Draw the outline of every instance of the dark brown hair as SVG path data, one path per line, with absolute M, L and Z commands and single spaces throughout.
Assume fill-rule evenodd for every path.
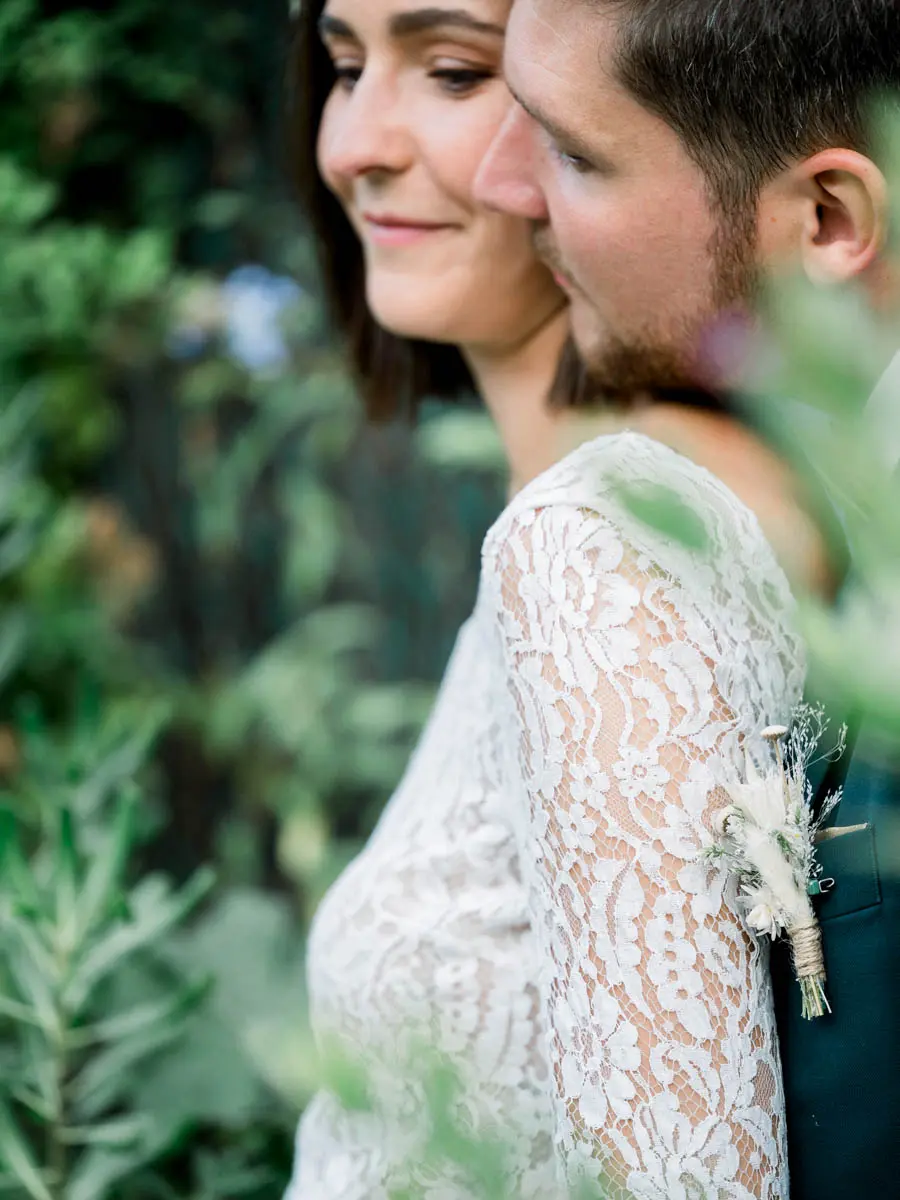
M 587 0 L 590 6 L 610 9 L 621 18 L 616 64 L 620 79 L 642 105 L 666 121 L 678 134 L 706 176 L 713 197 L 727 214 L 755 205 L 763 185 L 786 165 L 832 146 L 868 151 L 867 117 L 871 99 L 900 90 L 900 2 L 894 0 L 692 0 Z
M 287 151 L 289 175 L 314 235 L 329 313 L 349 352 L 350 364 L 371 418 L 377 421 L 414 413 L 420 401 L 427 397 L 454 399 L 474 389 L 473 379 L 459 350 L 454 346 L 399 337 L 382 328 L 373 317 L 366 302 L 364 263 L 360 243 L 342 208 L 322 180 L 317 167 L 316 148 L 322 112 L 335 80 L 332 64 L 316 29 L 326 0 L 303 0 L 294 25 L 287 81 Z M 558 408 L 586 403 L 588 395 L 587 378 L 571 342 L 565 347 L 548 400 Z

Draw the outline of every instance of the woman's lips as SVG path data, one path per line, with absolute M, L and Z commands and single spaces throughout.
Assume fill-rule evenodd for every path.
M 364 213 L 363 220 L 367 229 L 368 239 L 374 244 L 382 246 L 406 246 L 420 242 L 431 236 L 453 229 L 453 225 L 410 221 L 399 217 L 380 217 Z

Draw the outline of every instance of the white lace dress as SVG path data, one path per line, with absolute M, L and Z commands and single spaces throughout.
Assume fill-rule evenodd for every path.
M 659 1200 L 788 1200 L 784 1106 L 766 955 L 739 917 L 733 882 L 698 858 L 724 769 L 739 770 L 744 741 L 787 715 L 802 693 L 805 670 L 788 584 L 754 516 L 722 483 L 673 451 L 634 432 L 588 442 L 517 495 L 487 536 L 477 608 L 461 631 L 432 717 L 404 778 L 367 847 L 324 900 L 310 936 L 309 977 L 315 1033 L 366 1064 L 372 1109 L 345 1109 L 329 1091 L 318 1094 L 301 1122 L 291 1200 L 374 1200 L 399 1195 L 449 1200 L 481 1195 L 464 1168 L 424 1153 L 429 1119 L 421 1079 L 423 1042 L 449 1058 L 461 1081 L 451 1118 L 472 1137 L 505 1142 L 505 1181 L 490 1196 L 568 1198 L 588 1183 L 591 1194 Z M 650 501 L 697 514 L 683 521 L 693 548 L 637 519 L 628 490 L 649 483 L 656 489 Z

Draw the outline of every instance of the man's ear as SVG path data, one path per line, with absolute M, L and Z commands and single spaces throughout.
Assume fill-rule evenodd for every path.
M 795 180 L 802 198 L 801 250 L 803 267 L 810 279 L 817 283 L 841 283 L 860 278 L 868 272 L 887 245 L 888 191 L 885 177 L 873 161 L 858 152 L 842 149 L 828 149 L 806 160 L 795 169 Z

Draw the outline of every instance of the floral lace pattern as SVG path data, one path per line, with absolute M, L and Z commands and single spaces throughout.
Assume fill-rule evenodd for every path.
M 323 903 L 311 937 L 309 971 L 315 1029 L 360 1056 L 370 1069 L 375 1112 L 357 1120 L 324 1093 L 301 1122 L 292 1200 L 372 1200 L 399 1186 L 435 1200 L 471 1195 L 459 1171 L 416 1163 L 425 1105 L 410 1065 L 421 1037 L 451 1059 L 465 1085 L 458 1116 L 468 1130 L 502 1132 L 508 1149 L 509 1196 L 564 1197 L 586 1182 L 610 1197 L 788 1200 L 784 1107 L 765 955 L 740 918 L 732 883 L 698 858 L 724 771 L 738 770 L 743 743 L 765 724 L 785 718 L 802 693 L 805 657 L 792 627 L 793 604 L 786 581 L 753 515 L 712 475 L 644 436 L 623 434 L 591 441 L 520 493 L 487 536 L 479 604 L 463 629 L 424 739 L 367 848 Z M 688 546 L 636 518 L 628 491 L 647 482 L 696 516 Z

